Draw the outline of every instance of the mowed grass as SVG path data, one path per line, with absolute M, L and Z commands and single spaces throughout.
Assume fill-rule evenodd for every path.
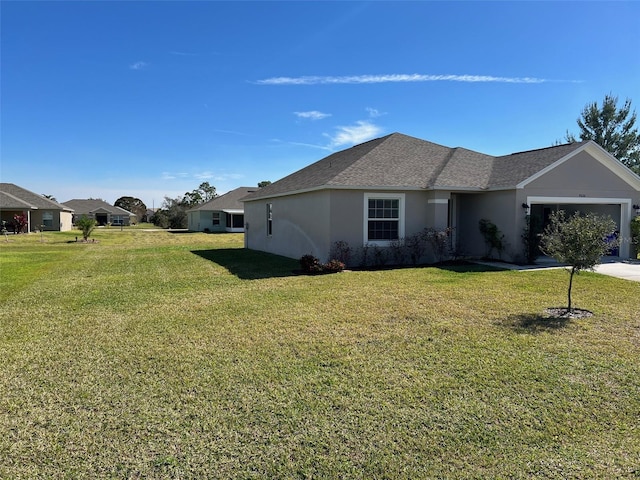
M 594 318 L 569 321 L 543 319 L 545 307 L 564 305 L 568 275 L 562 270 L 531 272 L 496 271 L 477 266 L 414 268 L 348 272 L 321 276 L 296 276 L 297 261 L 243 249 L 243 236 L 102 229 L 94 233 L 97 244 L 73 243 L 76 232 L 12 236 L 0 245 L 0 478 L 584 478 L 638 478 L 640 474 L 640 284 L 589 273 L 576 277 L 574 306 L 594 311 Z

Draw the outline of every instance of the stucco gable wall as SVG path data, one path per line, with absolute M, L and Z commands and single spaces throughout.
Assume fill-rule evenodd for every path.
M 608 197 L 615 198 L 632 195 L 635 191 L 630 185 L 608 168 L 588 153 L 583 151 L 525 185 L 525 189 L 529 195 L 540 195 L 578 197 L 583 195 L 589 197 Z

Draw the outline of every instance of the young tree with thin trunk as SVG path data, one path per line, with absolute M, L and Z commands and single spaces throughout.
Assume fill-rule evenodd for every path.
M 616 235 L 616 223 L 608 216 L 601 216 L 590 213 L 583 215 L 578 212 L 568 218 L 563 210 L 552 213 L 549 224 L 542 235 L 540 246 L 542 252 L 552 257 L 561 263 L 567 264 L 570 276 L 569 280 L 567 313 L 572 312 L 572 290 L 574 275 L 580 271 L 593 269 L 609 251 L 617 246 L 618 242 Z
M 87 217 L 88 216 L 84 215 L 77 220 L 76 221 L 76 225 L 82 232 L 83 240 L 87 241 L 89 237 L 95 228 L 96 224 L 97 223 L 95 219 Z

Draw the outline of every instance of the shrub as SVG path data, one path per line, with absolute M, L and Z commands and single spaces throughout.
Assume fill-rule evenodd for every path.
M 310 254 L 308 254 L 301 257 L 299 261 L 301 269 L 304 273 L 314 274 L 321 273 L 335 273 L 343 271 L 345 267 L 345 264 L 339 260 L 335 259 L 330 260 L 328 263 L 324 264 L 320 263 L 319 259 Z
M 323 271 L 325 271 L 331 273 L 335 273 L 343 271 L 345 267 L 345 264 L 339 260 L 335 259 L 331 259 L 327 264 L 323 265 Z
M 319 260 L 319 259 L 310 254 L 308 254 L 301 257 L 299 261 L 302 271 L 306 273 L 317 273 L 322 271 L 322 265 Z
M 426 249 L 426 245 L 424 241 L 424 237 L 423 232 L 414 234 L 405 238 L 405 246 L 409 254 L 409 256 L 413 265 L 417 265 L 420 259 L 424 254 Z
M 452 228 L 447 228 L 443 230 L 439 230 L 432 228 L 427 228 L 423 231 L 423 235 L 427 242 L 431 247 L 435 257 L 438 262 L 441 262 L 447 258 L 450 254 L 451 249 L 450 240 L 452 232 Z
M 500 231 L 496 225 L 487 219 L 481 219 L 479 222 L 479 227 L 480 231 L 483 236 L 488 249 L 486 257 L 491 257 L 494 248 L 497 252 L 500 259 L 505 247 L 504 234 Z
M 350 262 L 351 256 L 351 248 L 347 241 L 335 241 L 331 249 L 330 257 L 338 260 L 347 266 Z

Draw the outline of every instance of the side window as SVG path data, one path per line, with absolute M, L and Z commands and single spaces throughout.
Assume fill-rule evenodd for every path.
M 42 217 L 43 225 L 50 228 L 53 227 L 53 216 L 52 212 L 43 212 Z
M 213 212 L 212 224 L 215 225 L 220 225 L 220 212 Z
M 266 204 L 266 221 L 267 235 L 270 236 L 272 235 L 272 228 L 273 220 L 272 209 L 272 205 L 273 204 L 270 203 Z
M 364 210 L 364 243 L 370 243 L 385 246 L 404 237 L 404 194 L 369 193 L 365 195 Z

